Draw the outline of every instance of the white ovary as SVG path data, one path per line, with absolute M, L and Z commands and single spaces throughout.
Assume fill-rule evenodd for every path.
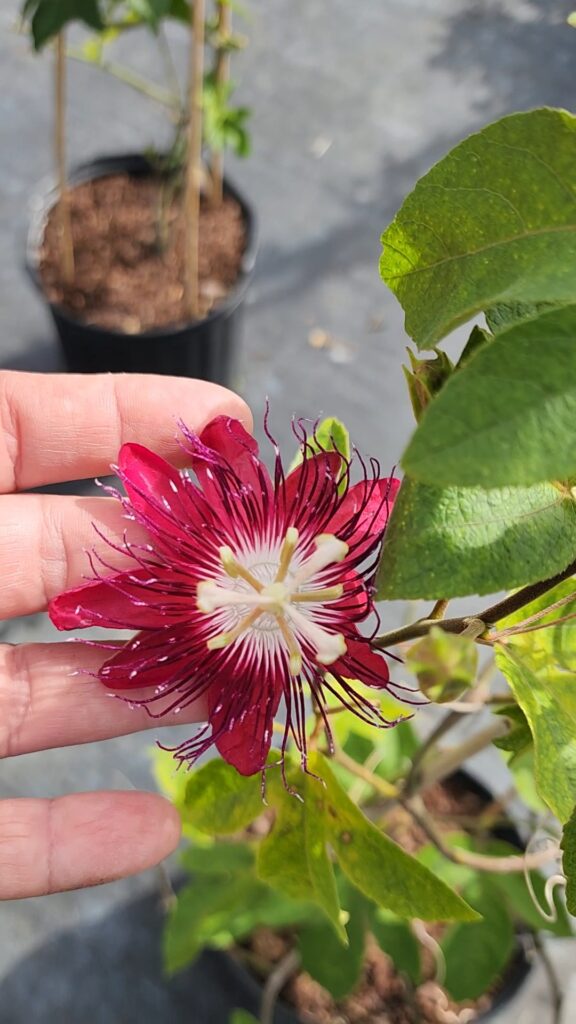
M 283 651 L 288 655 L 291 673 L 297 675 L 302 669 L 302 641 L 312 648 L 317 661 L 323 665 L 330 665 L 345 653 L 346 645 L 343 634 L 329 631 L 317 619 L 320 611 L 324 622 L 331 603 L 343 595 L 343 584 L 323 584 L 322 578 L 328 568 L 342 561 L 348 551 L 348 545 L 328 533 L 315 538 L 313 552 L 305 559 L 298 550 L 298 531 L 290 526 L 281 544 L 239 550 L 236 555 L 229 547 L 222 547 L 219 552 L 222 570 L 211 579 L 199 581 L 197 605 L 200 611 L 211 616 L 214 634 L 208 642 L 208 648 L 215 649 L 225 647 L 237 641 L 250 642 L 255 656 L 267 659 Z

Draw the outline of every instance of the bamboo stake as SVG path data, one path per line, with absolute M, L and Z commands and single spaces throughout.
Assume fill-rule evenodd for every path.
M 74 255 L 66 165 L 65 109 L 66 103 L 66 71 L 65 34 L 62 30 L 58 35 L 56 41 L 55 90 L 54 153 L 58 183 L 58 213 L 61 250 L 61 269 L 65 285 L 72 285 L 74 278 Z
M 217 0 L 218 14 L 217 35 L 219 43 L 214 70 L 215 86 L 217 90 L 222 89 L 229 82 L 230 68 L 230 54 L 226 44 L 231 33 L 232 25 L 232 9 L 230 0 Z M 211 201 L 216 207 L 222 203 L 223 195 L 224 154 L 222 149 L 212 151 L 211 162 L 211 176 L 212 186 Z
M 200 318 L 199 295 L 199 229 L 202 174 L 202 121 L 204 58 L 205 0 L 194 0 L 192 7 L 192 16 L 189 55 L 187 158 L 184 211 L 185 215 L 185 298 L 187 310 L 190 319 Z

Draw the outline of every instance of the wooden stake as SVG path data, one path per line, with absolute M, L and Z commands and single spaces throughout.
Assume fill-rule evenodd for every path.
M 187 310 L 190 319 L 200 319 L 199 288 L 199 228 L 202 173 L 202 134 L 205 14 L 205 0 L 194 0 L 192 7 L 192 17 L 190 37 L 189 56 L 187 157 L 184 211 L 185 217 L 185 242 L 186 246 L 185 267 L 185 298 Z
M 223 194 L 224 154 L 222 149 L 212 151 L 211 161 L 212 203 L 216 206 L 222 204 Z M 226 43 L 231 33 L 232 25 L 232 8 L 229 0 L 216 0 L 218 9 L 218 16 L 217 35 L 220 43 Z M 217 52 L 214 73 L 216 89 L 220 89 L 228 83 L 230 71 L 230 54 L 226 46 L 219 45 Z
M 75 268 L 69 197 L 67 182 L 66 159 L 65 112 L 66 104 L 66 71 L 65 34 L 62 30 L 58 35 L 56 41 L 55 89 L 54 155 L 57 172 L 58 190 L 58 212 L 61 253 L 61 271 L 63 280 L 66 285 L 73 285 Z

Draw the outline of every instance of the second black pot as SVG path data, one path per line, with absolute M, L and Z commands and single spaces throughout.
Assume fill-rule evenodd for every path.
M 198 378 L 226 385 L 233 383 L 237 367 L 242 332 L 245 297 L 254 266 L 256 251 L 255 216 L 250 205 L 229 182 L 224 182 L 225 193 L 236 199 L 242 209 L 246 233 L 246 245 L 238 280 L 222 302 L 204 320 L 179 326 L 132 334 L 84 323 L 61 306 L 48 303 L 69 371 L 82 373 L 121 372 L 155 373 Z M 141 155 L 129 154 L 98 159 L 78 166 L 68 177 L 71 187 L 98 178 L 124 173 L 137 177 L 147 177 L 153 172 L 149 161 Z M 47 194 L 39 195 L 34 202 L 26 253 L 26 267 L 34 283 L 46 301 L 39 272 L 38 259 L 47 217 L 57 198 L 56 190 L 52 188 Z

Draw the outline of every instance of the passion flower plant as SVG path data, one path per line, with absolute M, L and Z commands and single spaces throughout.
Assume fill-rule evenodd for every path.
M 90 558 L 95 579 L 52 600 L 49 611 L 53 622 L 61 630 L 92 626 L 138 630 L 137 636 L 115 649 L 98 673 L 100 681 L 111 691 L 158 717 L 202 700 L 207 708 L 207 724 L 174 751 L 176 758 L 190 764 L 212 745 L 242 774 L 250 775 L 264 769 L 271 744 L 274 719 L 283 703 L 284 733 L 280 758 L 292 736 L 306 767 L 306 694 L 329 732 L 328 704 L 336 698 L 346 708 L 378 727 L 396 724 L 383 718 L 377 703 L 368 699 L 358 682 L 381 691 L 392 686 L 386 661 L 357 628 L 373 611 L 373 582 L 379 549 L 400 481 L 379 476 L 379 465 L 318 448 L 298 426 L 303 461 L 286 476 L 276 444 L 273 480 L 259 457 L 258 445 L 237 420 L 218 416 L 197 436 L 180 423 L 184 447 L 197 482 L 142 445 L 124 444 L 115 469 L 127 493 L 108 489 L 122 504 L 125 516 L 147 530 L 149 543 L 124 542 L 118 547 L 132 560 L 129 569 L 113 572 L 103 559 Z M 362 467 L 361 482 L 350 483 L 354 460 Z

